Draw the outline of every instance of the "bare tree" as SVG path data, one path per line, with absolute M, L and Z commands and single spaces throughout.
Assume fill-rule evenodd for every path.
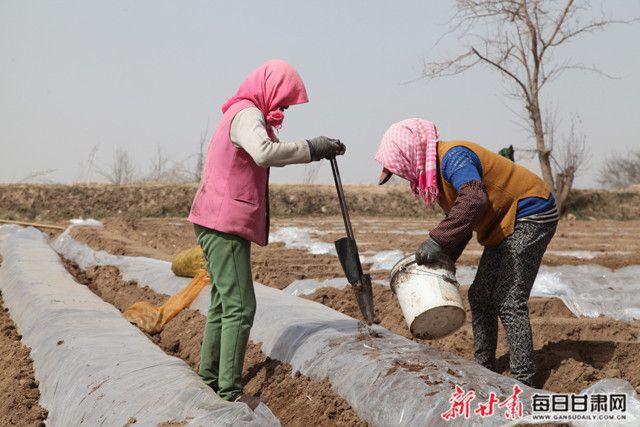
M 563 206 L 568 197 L 570 191 L 573 186 L 574 180 L 588 160 L 588 154 L 585 135 L 579 130 L 580 121 L 578 116 L 572 116 L 569 134 L 563 137 L 560 144 L 556 145 L 555 140 L 555 131 L 547 131 L 547 140 L 551 154 L 551 159 L 554 165 L 555 175 L 555 191 L 556 197 L 563 201 L 558 205 Z M 549 119 L 546 123 L 554 123 L 555 119 Z
M 633 184 L 640 184 L 640 150 L 635 150 L 622 155 L 615 155 L 606 159 L 600 170 L 600 176 L 598 180 L 600 184 L 610 188 L 619 189 L 625 188 Z
M 172 169 L 174 175 L 173 182 L 187 183 L 192 182 L 200 182 L 202 177 L 207 146 L 208 138 L 208 125 L 200 134 L 198 146 L 198 151 L 194 154 L 192 153 L 180 161 L 174 162 Z
M 321 166 L 321 162 L 313 162 L 308 164 L 304 166 L 303 184 L 314 184 L 317 179 Z
M 569 69 L 595 72 L 607 76 L 595 67 L 588 67 L 578 63 L 558 61 L 554 55 L 559 48 L 583 35 L 601 30 L 611 24 L 636 22 L 638 20 L 616 20 L 601 16 L 595 19 L 584 19 L 583 14 L 591 8 L 587 0 L 457 0 L 457 11 L 450 33 L 460 33 L 462 38 L 470 41 L 466 51 L 456 57 L 436 62 L 426 62 L 423 74 L 426 78 L 450 76 L 462 73 L 480 64 L 486 65 L 511 84 L 510 95 L 522 103 L 526 114 L 524 118 L 535 140 L 537 153 L 544 181 L 552 188 L 561 212 L 569 189 L 565 187 L 570 180 L 563 175 L 559 184 L 555 182 L 552 164 L 552 151 L 546 139 L 544 119 L 541 106 L 541 94 L 548 83 Z
M 192 154 L 181 161 L 174 161 L 170 159 L 162 149 L 158 147 L 155 154 L 152 158 L 149 173 L 145 176 L 144 181 L 171 183 L 183 183 L 194 182 L 195 174 L 192 168 L 191 163 L 193 156 Z
M 199 142 L 199 150 L 198 150 L 196 162 L 194 174 L 194 181 L 199 183 L 201 180 L 204 167 L 205 154 L 205 150 L 207 141 L 208 131 L 209 126 L 208 123 L 206 129 L 201 132 Z
M 95 158 L 97 154 L 99 147 L 96 143 L 90 148 L 86 162 L 84 164 L 80 163 L 79 171 L 81 171 L 78 177 L 77 182 L 85 182 L 89 181 L 93 170 L 96 168 L 95 163 Z
M 51 180 L 45 177 L 50 174 L 56 171 L 56 169 L 45 169 L 41 170 L 33 171 L 18 181 L 18 183 L 33 182 L 52 182 Z
M 98 173 L 111 183 L 116 185 L 120 185 L 132 182 L 135 176 L 135 168 L 132 161 L 129 156 L 128 152 L 118 147 L 114 151 L 111 167 L 106 171 L 98 167 L 96 167 Z
M 174 181 L 175 170 L 169 164 L 169 158 L 159 145 L 156 150 L 155 154 L 152 158 L 149 172 L 144 179 L 146 181 L 159 182 Z

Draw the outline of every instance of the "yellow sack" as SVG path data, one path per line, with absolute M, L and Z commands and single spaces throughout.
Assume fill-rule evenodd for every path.
M 185 308 L 189 307 L 206 285 L 211 282 L 206 270 L 202 269 L 196 273 L 194 278 L 184 289 L 172 296 L 160 307 L 156 307 L 145 301 L 135 303 L 128 308 L 123 314 L 128 321 L 137 325 L 140 329 L 152 334 L 159 333 L 167 323 L 169 321 Z
M 172 270 L 177 276 L 188 277 L 195 277 L 200 270 L 205 269 L 205 262 L 202 248 L 198 245 L 177 254 L 172 261 Z

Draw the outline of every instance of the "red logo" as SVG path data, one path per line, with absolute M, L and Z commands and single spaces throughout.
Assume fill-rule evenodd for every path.
M 494 392 L 490 392 L 488 401 L 478 403 L 473 412 L 481 417 L 494 416 L 496 407 L 505 409 L 504 416 L 508 419 L 515 420 L 523 416 L 523 404 L 518 397 L 523 391 L 518 385 L 514 385 L 512 394 L 504 400 L 500 401 Z M 475 398 L 475 391 L 471 390 L 467 392 L 457 384 L 454 391 L 449 399 L 451 405 L 449 409 L 441 414 L 441 418 L 448 421 L 456 418 L 460 416 L 469 419 L 471 415 L 471 403 Z
M 475 392 L 473 391 L 465 392 L 460 386 L 456 385 L 455 390 L 449 400 L 451 404 L 451 408 L 440 415 L 445 420 L 449 420 L 454 419 L 458 416 L 464 416 L 465 419 L 468 419 L 470 415 L 470 403 L 475 397 Z
M 502 407 L 506 407 L 505 417 L 508 419 L 515 420 L 520 417 L 522 417 L 523 411 L 523 403 L 519 400 L 518 396 L 522 393 L 522 389 L 518 385 L 514 385 L 513 394 L 508 398 L 497 406 Z

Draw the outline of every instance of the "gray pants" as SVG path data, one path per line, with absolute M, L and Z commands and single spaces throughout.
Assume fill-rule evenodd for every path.
M 533 385 L 535 370 L 532 335 L 528 307 L 528 300 L 544 253 L 556 230 L 557 222 L 541 224 L 529 222 L 517 222 L 513 234 L 501 242 L 498 246 L 485 248 L 481 258 L 476 276 L 468 294 L 471 310 L 476 362 L 490 369 L 495 370 L 498 325 L 497 318 L 499 317 L 506 331 L 510 357 L 510 370 L 514 378 L 528 385 Z

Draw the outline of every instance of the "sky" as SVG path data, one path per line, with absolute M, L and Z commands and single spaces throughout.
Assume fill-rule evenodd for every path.
M 465 40 L 446 36 L 454 11 L 454 1 L 306 0 L 241 1 L 93 0 L 62 1 L 0 0 L 0 182 L 19 182 L 35 174 L 34 180 L 49 182 L 105 181 L 95 169 L 108 170 L 116 149 L 126 150 L 141 177 L 147 173 L 159 149 L 175 163 L 193 163 L 202 132 L 212 133 L 221 117 L 220 105 L 235 92 L 245 76 L 267 59 L 280 58 L 290 62 L 303 78 L 311 102 L 290 108 L 279 136 L 284 142 L 324 135 L 341 139 L 348 146 L 346 155 L 338 159 L 344 183 L 376 183 L 380 168 L 373 158 L 385 129 L 393 123 L 409 117 L 423 117 L 436 123 L 443 139 L 468 139 L 496 151 L 511 144 L 517 148 L 531 148 L 533 143 L 516 115 L 523 110 L 519 103 L 505 95 L 510 87 L 488 68 L 475 68 L 459 76 L 428 81 L 420 78 L 423 62 L 460 54 Z M 609 26 L 605 31 L 586 35 L 558 51 L 556 59 L 593 65 L 620 78 L 610 79 L 588 72 L 566 72 L 544 90 L 543 103 L 556 111 L 561 121 L 560 134 L 567 133 L 571 116 L 578 114 L 589 152 L 589 163 L 575 183 L 580 188 L 596 187 L 602 161 L 640 147 L 640 125 L 638 103 L 640 96 L 640 24 Z M 640 16 L 640 0 L 609 0 L 600 6 L 609 16 L 626 19 Z M 272 169 L 271 182 L 302 183 L 309 166 L 295 165 Z M 330 164 L 322 162 L 315 182 L 331 183 Z M 522 163 L 539 174 L 538 161 L 521 159 Z M 93 150 L 95 168 L 86 167 Z

